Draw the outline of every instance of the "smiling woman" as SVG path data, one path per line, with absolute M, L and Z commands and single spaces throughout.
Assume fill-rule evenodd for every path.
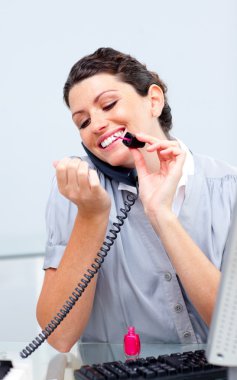
M 134 58 L 110 48 L 100 48 L 96 52 L 81 59 L 72 67 L 64 88 L 64 98 L 79 132 L 88 156 L 79 158 L 65 158 L 56 163 L 56 175 L 47 208 L 47 221 L 48 237 L 44 267 L 45 278 L 37 308 L 38 320 L 42 327 L 46 326 L 59 309 L 94 260 L 105 238 L 128 195 L 138 192 L 134 182 L 125 181 L 131 173 L 138 177 L 139 187 L 138 197 L 111 249 L 111 253 L 78 302 L 65 320 L 47 340 L 60 351 L 68 351 L 79 338 L 83 341 L 120 342 L 128 326 L 135 325 L 143 342 L 154 342 L 193 343 L 206 341 L 216 297 L 227 236 L 237 191 L 237 169 L 225 163 L 206 157 L 191 153 L 185 145 L 171 136 L 172 118 L 166 95 L 167 88 L 158 76 Z M 127 132 L 133 134 L 142 144 L 143 148 L 130 149 L 121 142 Z
M 128 149 L 117 138 L 117 133 L 124 134 L 128 131 L 133 132 L 143 131 L 149 133 L 153 128 L 158 138 L 165 138 L 165 134 L 158 126 L 157 116 L 161 114 L 164 103 L 164 98 L 162 90 L 155 84 L 150 85 L 148 96 L 140 96 L 131 85 L 120 81 L 116 76 L 105 73 L 99 73 L 83 80 L 72 86 L 68 98 L 70 108 L 74 122 L 78 126 L 82 140 L 87 148 L 100 159 L 114 166 L 120 166 L 133 167 L 134 164 L 132 156 Z

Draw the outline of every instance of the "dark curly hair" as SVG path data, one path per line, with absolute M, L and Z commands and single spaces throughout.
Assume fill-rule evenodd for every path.
M 111 48 L 99 48 L 93 53 L 84 57 L 74 64 L 70 72 L 64 87 L 64 100 L 69 108 L 69 93 L 72 87 L 79 82 L 85 79 L 100 73 L 105 73 L 112 74 L 119 78 L 120 80 L 133 86 L 134 89 L 142 96 L 146 96 L 151 85 L 156 84 L 161 88 L 164 94 L 165 103 L 161 114 L 158 119 L 164 133 L 169 137 L 169 132 L 172 127 L 172 120 L 171 109 L 167 101 L 166 93 L 167 91 L 167 87 L 155 72 L 149 71 L 144 64 L 142 64 L 137 60 L 129 55 L 122 53 Z

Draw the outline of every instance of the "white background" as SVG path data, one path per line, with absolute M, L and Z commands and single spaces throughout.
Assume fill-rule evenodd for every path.
M 43 252 L 45 239 L 44 213 L 53 173 L 52 160 L 61 158 L 67 155 L 79 155 L 82 151 L 78 132 L 72 123 L 70 114 L 62 100 L 62 89 L 70 68 L 78 59 L 102 46 L 109 46 L 133 55 L 153 70 L 157 71 L 168 86 L 168 97 L 173 113 L 174 125 L 173 134 L 183 140 L 193 152 L 206 154 L 237 164 L 236 144 L 237 80 L 237 40 L 237 4 L 235 0 L 203 0 L 199 1 L 181 0 L 152 0 L 144 1 L 134 0 L 106 1 L 52 0 L 48 1 L 16 0 L 0 0 L 0 44 L 1 48 L 0 73 L 0 162 L 1 177 L 0 198 L 0 251 L 2 255 L 14 253 Z

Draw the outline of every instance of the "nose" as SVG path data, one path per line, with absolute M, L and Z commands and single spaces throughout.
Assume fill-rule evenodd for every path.
M 91 130 L 95 133 L 99 133 L 108 127 L 108 121 L 105 116 L 104 116 L 102 112 L 96 112 L 91 115 Z

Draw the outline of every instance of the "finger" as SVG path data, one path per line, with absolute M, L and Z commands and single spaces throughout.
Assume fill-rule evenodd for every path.
M 182 153 L 176 156 L 175 169 L 178 176 L 181 177 L 183 170 L 183 168 L 186 156 L 186 152 L 182 151 Z
M 169 140 L 159 139 L 156 137 L 146 134 L 142 132 L 138 132 L 140 133 L 136 133 L 135 135 L 138 140 L 141 141 L 151 144 L 160 143 L 168 144 L 169 146 L 173 146 L 178 145 L 177 141 L 173 140 Z
M 184 164 L 186 156 L 186 152 L 184 151 L 182 151 L 176 158 L 176 162 L 179 163 L 180 166 L 182 167 Z
M 138 176 L 140 178 L 149 174 L 144 158 L 141 152 L 137 149 L 130 149 L 131 154 L 132 153 L 134 160 L 135 165 L 137 170 Z
M 161 170 L 165 169 L 166 171 L 169 167 L 171 169 L 170 164 L 172 164 L 172 166 L 178 174 L 178 171 L 176 170 L 180 170 L 182 174 L 182 169 L 185 161 L 186 153 L 185 151 L 181 151 L 180 153 L 176 155 L 172 153 L 169 154 L 173 155 L 171 156 L 170 157 L 168 152 L 165 153 L 165 156 L 167 153 L 167 155 L 164 160 L 164 157 L 160 158 L 160 166 Z
M 68 180 L 68 185 L 73 186 L 74 189 L 77 189 L 79 186 L 77 179 L 77 171 L 81 161 L 79 158 L 71 158 L 68 164 L 67 172 Z
M 56 170 L 56 174 L 59 190 L 65 188 L 66 185 L 67 187 L 68 179 L 67 174 L 67 170 L 68 164 L 70 160 L 70 158 L 66 157 L 58 162 L 57 165 Z
M 59 162 L 59 160 L 53 160 L 53 162 L 52 163 L 54 168 L 56 168 Z
M 159 140 L 147 147 L 147 151 L 149 152 L 153 152 L 153 151 L 167 148 L 172 147 L 179 147 L 178 143 L 174 141 L 164 140 Z
M 97 170 L 91 169 L 89 171 L 89 182 L 92 193 L 94 193 L 95 196 L 96 194 L 100 188 L 100 183 L 98 175 L 96 171 Z
M 163 160 L 164 159 L 169 160 L 174 158 L 175 157 L 179 155 L 183 152 L 180 148 L 176 147 L 171 147 L 160 151 L 159 153 Z
M 82 160 L 81 161 L 77 169 L 77 181 L 81 192 L 82 191 L 88 191 L 90 187 L 89 178 L 89 166 L 87 162 Z
M 168 176 L 174 180 L 180 180 L 181 176 L 182 176 L 184 163 L 186 154 L 187 153 L 183 152 L 182 153 L 171 160 L 161 160 L 160 163 L 160 172 L 166 176 Z

